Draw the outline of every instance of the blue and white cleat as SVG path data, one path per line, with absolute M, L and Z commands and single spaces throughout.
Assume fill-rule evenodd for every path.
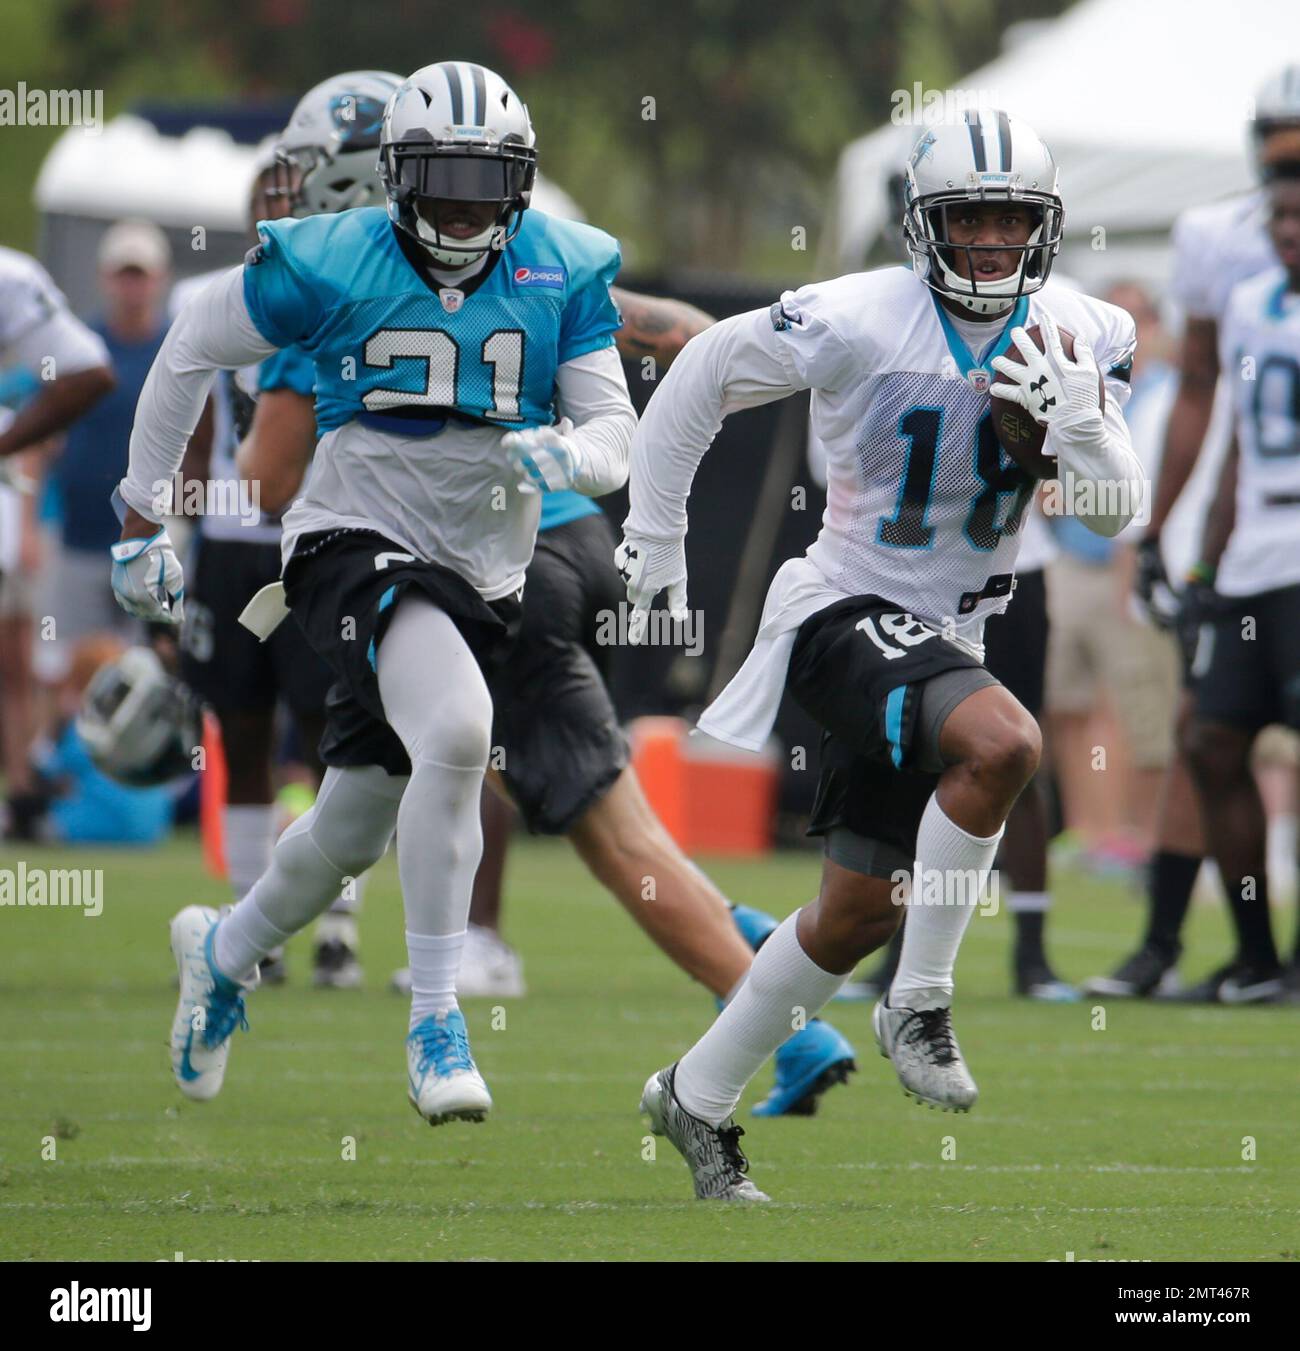
M 424 1018 L 407 1037 L 409 1099 L 417 1111 L 433 1126 L 453 1120 L 482 1122 L 493 1105 L 490 1093 L 472 1058 L 464 1018 L 458 1009 Z
M 850 1073 L 856 1071 L 854 1048 L 838 1030 L 820 1019 L 815 1019 L 785 1042 L 775 1053 L 776 1079 L 770 1094 L 752 1109 L 752 1114 L 759 1117 L 794 1116 L 810 1116 L 816 1113 L 820 1095 L 835 1085 L 846 1082 Z
M 730 908 L 733 920 L 742 937 L 751 949 L 757 952 L 766 940 L 779 925 L 780 921 L 765 912 L 749 906 L 732 904 Z
M 257 986 L 257 977 L 245 985 L 231 980 L 216 969 L 211 948 L 220 915 L 210 907 L 190 906 L 178 913 L 171 922 L 171 950 L 177 963 L 180 993 L 171 1033 L 171 1054 L 173 1073 L 181 1092 L 193 1100 L 206 1101 L 215 1097 L 222 1087 L 231 1037 L 237 1027 L 248 1030 L 243 994 Z

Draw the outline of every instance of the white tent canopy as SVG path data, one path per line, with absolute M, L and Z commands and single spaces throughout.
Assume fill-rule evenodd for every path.
M 1003 55 L 957 82 L 963 102 L 1002 107 L 1034 127 L 1051 147 L 1059 165 L 1066 212 L 1065 265 L 1085 283 L 1140 258 L 1154 262 L 1163 251 L 1163 236 L 1180 210 L 1248 187 L 1252 181 L 1247 129 L 1256 89 L 1285 63 L 1300 60 L 1300 1 L 1292 0 L 1102 0 L 1084 0 L 1058 19 L 1011 28 Z M 860 267 L 887 222 L 886 181 L 924 125 L 924 110 L 898 103 L 907 125 L 890 124 L 846 146 L 838 168 L 830 261 L 842 268 Z M 1098 226 L 1105 230 L 1106 247 L 1099 251 L 1093 242 Z
M 162 135 L 150 121 L 122 114 L 97 133 L 85 128 L 68 128 L 49 152 L 38 175 L 34 196 L 42 217 L 41 257 L 77 310 L 91 313 L 100 304 L 95 263 L 99 239 L 112 222 L 127 217 L 149 219 L 167 231 L 173 254 L 173 270 L 177 278 L 237 263 L 248 247 L 247 205 L 258 156 L 257 147 L 236 142 L 226 131 L 200 126 L 178 137 Z M 551 215 L 583 220 L 582 211 L 566 193 L 538 177 L 532 204 Z
M 235 142 L 225 131 L 198 127 L 179 137 L 162 136 L 150 122 L 125 114 L 114 119 L 99 133 L 83 128 L 69 128 L 46 157 L 36 183 L 35 200 L 40 211 L 111 220 L 127 216 L 147 218 L 164 227 L 187 228 L 200 224 L 215 230 L 246 231 L 245 213 L 256 154 L 254 147 Z M 547 213 L 581 220 L 582 212 L 565 192 L 539 178 L 532 203 Z

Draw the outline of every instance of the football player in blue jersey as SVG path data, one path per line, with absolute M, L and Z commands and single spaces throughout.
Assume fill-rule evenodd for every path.
M 518 622 L 524 571 L 533 551 L 542 487 L 602 495 L 624 482 L 634 415 L 613 337 L 620 320 L 608 288 L 620 262 L 617 242 L 599 230 L 529 210 L 537 156 L 528 111 L 501 77 L 476 65 L 449 62 L 420 69 L 393 93 L 383 117 L 380 156 L 388 209 L 365 208 L 260 226 L 261 242 L 242 266 L 210 285 L 177 318 L 142 394 L 120 494 L 127 508 L 121 543 L 113 547 L 113 586 L 126 609 L 153 619 L 180 619 L 184 590 L 180 565 L 159 519 L 170 478 L 201 411 L 212 376 L 298 345 L 314 357 L 319 445 L 305 490 L 284 518 L 284 601 L 334 675 L 320 755 L 328 768 L 316 804 L 277 841 L 269 869 L 228 915 L 191 905 L 172 920 L 172 945 L 182 982 L 172 1036 L 173 1073 L 186 1096 L 205 1100 L 219 1092 L 233 1034 L 261 957 L 324 911 L 344 883 L 381 857 L 395 831 L 413 986 L 407 1054 L 409 1099 L 429 1122 L 484 1119 L 492 1100 L 473 1060 L 454 988 L 479 847 L 479 796 L 490 745 L 492 709 L 486 676 Z

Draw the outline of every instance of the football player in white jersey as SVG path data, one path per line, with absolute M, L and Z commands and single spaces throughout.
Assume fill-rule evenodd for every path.
M 42 380 L 41 391 L 24 405 L 0 433 L 0 461 L 65 429 L 113 387 L 114 379 L 104 342 L 70 312 L 66 299 L 42 266 L 28 255 L 0 246 L 0 367 L 22 366 Z
M 1267 191 L 1261 188 L 1221 201 L 1189 209 L 1174 223 L 1174 265 L 1170 294 L 1185 316 L 1178 389 L 1166 429 L 1149 522 L 1138 548 L 1137 592 L 1155 622 L 1170 626 L 1177 622 L 1178 604 L 1166 573 L 1162 547 L 1168 553 L 1168 531 L 1176 506 L 1200 489 L 1203 477 L 1192 478 L 1201 458 L 1222 452 L 1228 436 L 1228 390 L 1220 390 L 1219 331 L 1230 294 L 1239 283 L 1277 265 L 1267 230 Z M 1111 997 L 1166 995 L 1195 1002 L 1247 1002 L 1271 997 L 1276 987 L 1271 975 L 1255 981 L 1251 972 L 1276 966 L 1267 905 L 1257 893 L 1229 892 L 1228 901 L 1239 948 L 1234 958 L 1185 991 L 1179 989 L 1175 968 L 1181 951 L 1180 935 L 1206 846 L 1190 768 L 1180 743 L 1166 776 L 1156 828 L 1157 842 L 1150 869 L 1147 926 L 1139 947 L 1112 972 L 1086 982 L 1088 992 Z M 1266 160 L 1300 156 L 1293 143 L 1300 126 L 1300 65 L 1290 65 L 1266 82 L 1256 95 L 1250 133 L 1256 165 L 1263 177 Z M 1180 740 L 1193 711 L 1193 694 L 1185 690 L 1177 717 Z M 1205 491 L 1212 487 L 1213 475 L 1203 480 Z M 1200 572 L 1189 580 L 1204 582 Z
M 1266 819 L 1250 763 L 1256 734 L 1272 723 L 1300 730 L 1300 155 L 1293 159 L 1265 158 L 1269 235 L 1279 263 L 1232 290 L 1220 331 L 1220 361 L 1232 399 L 1233 434 L 1207 521 L 1199 565 L 1185 604 L 1199 629 L 1193 659 L 1195 711 L 1185 735 L 1186 750 L 1197 782 L 1207 839 L 1229 895 L 1252 894 L 1260 933 L 1246 932 L 1253 945 L 1224 984 L 1255 990 L 1255 1000 L 1282 993 L 1283 975 L 1270 930 L 1266 862 Z M 1300 966 L 1294 964 L 1286 977 L 1290 992 L 1300 997 Z
M 0 370 L 18 366 L 39 382 L 39 391 L 12 416 L 0 415 L 0 483 L 6 503 L 0 504 L 0 572 L 18 560 L 20 497 L 11 489 L 27 485 L 13 456 L 64 430 L 114 387 L 115 379 L 104 341 L 71 313 L 65 297 L 39 262 L 25 254 L 0 246 Z M 13 838 L 35 839 L 48 801 L 19 775 L 27 772 L 24 739 L 14 706 L 9 708 L 5 735 L 10 768 L 5 829 Z M 14 603 L 7 640 L 15 646 L 28 635 L 29 623 L 20 618 L 27 607 L 16 599 L 21 581 L 16 572 L 8 581 Z M 6 696 L 16 700 L 32 675 L 28 667 L 25 676 L 16 674 Z M 10 658 L 17 664 L 29 660 L 13 651 Z M 42 452 L 34 450 L 31 458 L 39 459 Z
M 824 727 L 820 784 L 811 830 L 826 837 L 821 893 L 772 933 L 727 1009 L 679 1063 L 650 1076 L 641 1105 L 689 1163 L 697 1197 L 766 1200 L 749 1179 L 732 1114 L 747 1081 L 791 1028 L 826 1004 L 862 958 L 886 942 L 910 902 L 899 972 L 872 1015 L 877 1038 L 909 1096 L 942 1109 L 969 1110 L 978 1095 L 952 1032 L 953 964 L 1013 803 L 1037 767 L 1041 742 L 1035 721 L 981 664 L 983 621 L 1011 598 L 1019 529 L 1035 481 L 1002 450 L 994 434 L 988 394 L 1013 400 L 1039 423 L 1076 511 L 1100 534 L 1115 535 L 1139 509 L 1144 485 L 1122 416 L 1135 337 L 1126 312 L 1071 291 L 1040 294 L 1060 245 L 1063 212 L 1052 155 L 1031 128 L 999 111 L 970 110 L 961 121 L 926 130 L 908 160 L 905 228 L 913 265 L 809 285 L 766 308 L 724 321 L 690 342 L 646 409 L 632 447 L 630 511 L 617 557 L 642 624 L 656 593 L 666 588 L 672 611 L 686 610 L 686 502 L 696 468 L 726 414 L 810 388 L 814 431 L 827 450 L 828 500 L 821 533 L 804 557 L 786 561 L 771 585 L 754 649 L 736 677 L 699 720 L 708 734 L 752 750 L 764 744 L 785 689 Z M 1073 334 L 1073 359 L 1066 358 L 1060 330 Z M 1043 335 L 1044 351 L 1023 330 L 1034 324 Z M 1004 356 L 1013 342 L 1025 366 Z

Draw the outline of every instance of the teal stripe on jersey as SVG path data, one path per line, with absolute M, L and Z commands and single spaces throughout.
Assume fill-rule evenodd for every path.
M 539 533 L 600 512 L 600 508 L 591 498 L 572 490 L 544 493 L 539 526 Z

